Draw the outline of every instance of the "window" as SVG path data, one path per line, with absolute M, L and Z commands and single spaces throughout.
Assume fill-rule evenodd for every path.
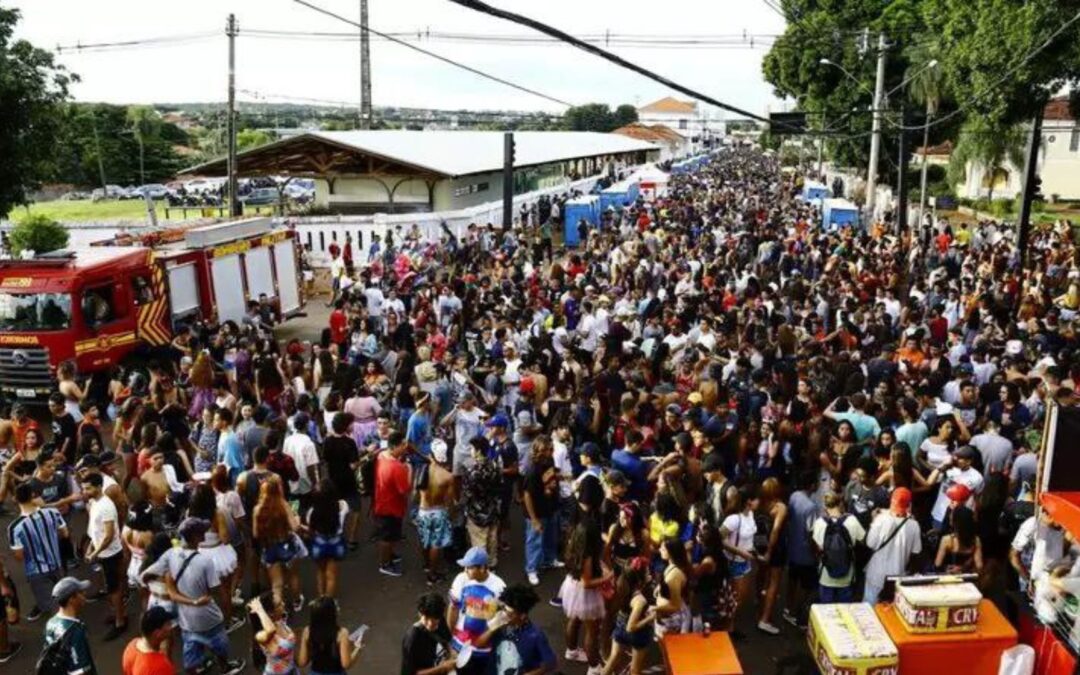
M 154 301 L 153 292 L 149 276 L 142 276 L 136 276 L 132 278 L 132 295 L 136 305 L 140 306 Z
M 1080 148 L 1080 126 L 1074 125 L 1071 131 L 1069 148 L 1070 152 L 1077 152 Z
M 52 293 L 30 294 L 15 294 L 0 291 L 0 332 L 24 331 L 45 331 L 66 329 L 71 326 L 71 296 L 67 294 Z
M 325 238 L 325 233 L 320 230 L 319 235 L 320 251 L 326 251 Z
M 87 289 L 83 293 L 81 308 L 84 321 L 87 325 L 95 327 L 113 321 L 117 316 L 112 285 L 106 285 Z
M 688 120 L 684 118 L 679 120 L 678 128 L 681 130 L 686 130 L 688 127 Z

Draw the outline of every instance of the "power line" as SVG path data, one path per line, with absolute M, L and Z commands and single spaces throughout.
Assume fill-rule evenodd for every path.
M 294 2 L 305 6 L 315 11 L 384 38 L 408 48 L 448 64 L 496 82 L 568 107 L 574 107 L 571 103 L 548 95 L 483 71 L 409 43 L 381 32 L 320 7 L 304 0 L 294 0 Z
M 493 7 L 477 0 L 449 0 L 454 3 L 473 10 L 526 26 L 545 34 L 550 35 L 590 53 L 665 85 L 679 92 L 715 106 L 756 120 L 768 123 L 769 119 L 723 102 L 684 86 L 645 68 L 637 65 L 601 48 L 578 39 L 560 30 L 530 18 Z M 789 124 L 779 125 L 793 130 L 797 129 Z M 294 0 L 301 3 L 305 0 Z
M 86 43 L 77 43 L 70 45 L 57 45 L 55 49 L 58 54 L 68 51 L 85 52 L 94 52 L 147 47 L 155 47 L 195 42 L 217 37 L 218 32 L 202 32 L 157 37 L 110 42 Z

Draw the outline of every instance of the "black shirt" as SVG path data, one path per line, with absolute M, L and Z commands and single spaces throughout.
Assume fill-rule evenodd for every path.
M 359 462 L 359 453 L 355 441 L 349 436 L 329 436 L 324 441 L 323 450 L 324 459 L 327 465 L 330 479 L 342 498 L 351 497 L 357 495 L 359 491 L 355 473 L 352 465 Z
M 441 624 L 437 632 L 433 634 L 421 625 L 413 624 L 406 632 L 402 642 L 402 656 L 401 675 L 414 675 L 419 672 L 433 667 L 446 660 L 449 656 L 448 646 L 450 639 L 450 634 L 445 624 Z
M 557 504 L 557 475 L 555 471 L 553 461 L 549 458 L 545 458 L 529 467 L 525 480 L 525 488 L 531 498 L 535 516 L 542 519 L 551 516 L 555 511 Z
M 60 449 L 64 449 L 65 455 L 65 460 L 68 465 L 74 465 L 78 458 L 75 456 L 77 445 L 78 426 L 71 414 L 65 413 L 62 415 L 54 417 L 51 425 L 51 429 L 55 446 Z

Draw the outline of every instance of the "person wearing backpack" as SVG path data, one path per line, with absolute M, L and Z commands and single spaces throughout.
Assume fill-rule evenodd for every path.
M 821 562 L 818 583 L 818 601 L 822 603 L 849 603 L 854 601 L 855 545 L 864 540 L 866 534 L 864 528 L 855 516 L 845 513 L 843 496 L 829 492 L 824 497 L 825 513 L 815 520 L 812 529 L 812 540 L 818 551 Z
M 92 586 L 91 582 L 79 580 L 73 577 L 65 577 L 54 585 L 51 596 L 59 608 L 57 613 L 46 623 L 44 635 L 45 645 L 36 667 L 36 675 L 96 675 L 97 671 L 90 649 L 86 624 L 80 619 L 80 615 L 87 602 L 86 591 Z

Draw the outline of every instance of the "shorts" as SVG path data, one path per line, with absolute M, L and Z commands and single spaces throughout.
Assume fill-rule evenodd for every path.
M 36 606 L 42 611 L 48 613 L 54 612 L 58 606 L 52 595 L 52 589 L 60 580 L 62 576 L 61 571 L 54 571 L 48 573 L 30 576 L 27 580 L 32 592 Z
M 123 558 L 123 551 L 112 556 L 104 558 L 98 558 L 97 562 L 100 566 L 102 570 L 106 592 L 110 594 L 119 590 L 124 579 L 126 577 L 125 572 L 122 568 Z
M 620 616 L 613 630 L 612 637 L 615 642 L 621 646 L 627 647 L 637 650 L 643 650 L 648 648 L 653 642 L 654 631 L 651 627 L 647 626 L 630 633 L 626 628 L 626 619 Z
M 262 552 L 261 559 L 264 565 L 283 564 L 287 565 L 293 561 L 299 553 L 295 537 L 291 537 L 283 542 L 276 543 L 265 547 Z
M 183 666 L 185 670 L 191 670 L 201 666 L 208 651 L 222 659 L 227 659 L 229 655 L 229 640 L 223 624 L 205 632 L 181 631 L 182 651 Z
M 737 579 L 749 574 L 752 568 L 752 563 L 749 561 L 742 558 L 736 558 L 738 559 L 728 561 L 729 574 L 732 579 Z
M 398 517 L 386 515 L 376 515 L 374 519 L 375 523 L 375 528 L 374 533 L 377 540 L 381 542 L 397 542 L 402 540 L 403 523 L 403 519 Z
M 346 549 L 343 538 L 339 535 L 331 538 L 326 538 L 320 535 L 315 535 L 312 540 L 310 548 L 310 554 L 311 558 L 317 561 L 326 560 L 342 560 L 345 556 Z
M 431 509 L 420 509 L 417 514 L 416 523 L 419 541 L 423 549 L 440 549 L 449 547 L 452 542 L 452 526 L 447 511 L 441 507 Z

